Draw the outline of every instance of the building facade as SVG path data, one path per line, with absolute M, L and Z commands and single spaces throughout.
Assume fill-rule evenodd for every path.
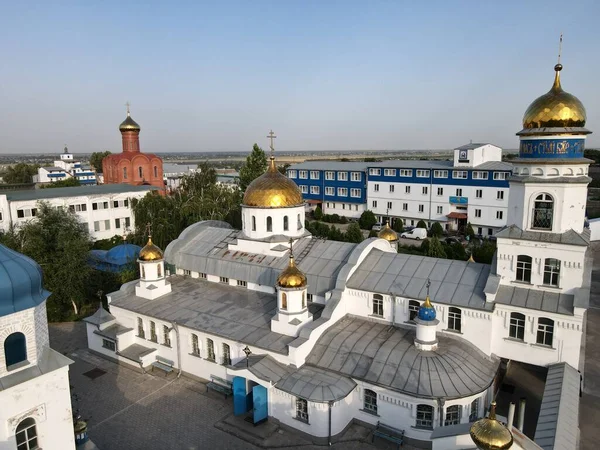
M 81 185 L 97 184 L 96 173 L 89 165 L 85 165 L 80 162 L 73 159 L 73 155 L 69 152 L 67 147 L 65 146 L 59 160 L 54 160 L 54 166 L 46 167 L 39 167 L 38 172 L 37 179 L 33 181 L 40 183 L 48 183 L 73 178 L 77 179 Z
M 132 207 L 132 199 L 140 199 L 150 192 L 157 189 L 152 186 L 132 186 L 125 184 L 115 184 L 113 185 L 101 185 L 20 191 L 8 191 L 0 194 L 0 229 L 6 231 L 13 225 L 18 226 L 36 217 L 39 201 L 47 202 L 54 207 L 67 208 L 75 213 L 81 222 L 85 224 L 92 238 L 96 240 L 111 238 L 116 235 L 122 235 L 128 230 L 133 230 L 135 225 Z

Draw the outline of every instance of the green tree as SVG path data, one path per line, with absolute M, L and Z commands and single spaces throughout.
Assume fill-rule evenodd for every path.
M 443 230 L 444 232 L 442 225 L 438 222 L 434 222 L 431 227 L 431 235 L 438 238 L 442 236 L 443 236 Z
M 468 236 L 470 240 L 471 239 L 475 236 L 475 234 L 473 228 L 470 222 L 469 222 L 466 227 L 465 230 L 465 236 Z
M 145 245 L 147 237 L 147 224 L 151 225 L 152 238 L 154 243 L 160 248 L 164 250 L 171 241 L 177 238 L 182 231 L 187 227 L 188 222 L 183 214 L 182 207 L 184 200 L 183 196 L 178 192 L 169 196 L 163 196 L 154 192 L 150 192 L 140 199 L 133 199 L 131 203 L 135 219 L 135 243 L 139 245 Z
M 334 225 L 329 226 L 329 231 L 327 235 L 327 238 L 331 240 L 340 241 L 344 241 L 345 239 L 344 233 L 338 228 Z
M 427 225 L 425 221 L 423 220 L 419 220 L 417 224 L 416 228 L 422 228 L 427 229 Z
M 102 173 L 103 171 L 102 160 L 107 156 L 111 154 L 111 152 L 109 151 L 105 151 L 103 152 L 93 152 L 90 157 L 90 164 L 94 169 L 97 172 Z
M 250 183 L 264 173 L 267 168 L 267 158 L 265 153 L 255 142 L 252 152 L 248 156 L 245 163 L 241 168 L 239 172 L 239 186 L 241 191 L 244 192 Z
M 73 177 L 72 177 L 61 180 L 60 180 L 45 184 L 41 184 L 40 187 L 43 189 L 51 188 L 74 187 L 79 186 L 81 185 L 78 179 Z
M 438 258 L 446 258 L 447 256 L 443 247 L 439 239 L 432 237 L 433 238 L 426 239 L 423 243 L 421 247 L 425 256 L 433 257 Z
M 315 208 L 314 215 L 315 220 L 319 220 L 319 221 L 323 219 L 323 212 L 321 207 L 320 205 Z
M 464 246 L 461 243 L 455 242 L 450 244 L 443 243 L 444 249 L 448 259 L 459 260 L 467 260 L 467 254 Z
M 11 184 L 17 184 L 32 183 L 32 177 L 38 173 L 39 165 L 32 165 L 25 163 L 20 163 L 8 167 L 6 172 L 3 178 L 4 183 Z
M 369 210 L 365 210 L 361 215 L 361 216 L 359 220 L 359 224 L 362 229 L 370 230 L 377 222 L 377 220 L 373 212 Z
M 374 230 L 371 230 L 369 233 L 368 237 L 370 238 L 374 237 L 378 237 L 378 232 Z
M 472 255 L 474 260 L 479 263 L 490 264 L 492 263 L 494 255 L 496 251 L 496 247 L 495 243 L 486 240 L 483 244 L 476 246 L 472 249 Z
M 355 221 L 348 226 L 346 233 L 346 241 L 354 243 L 358 243 L 362 242 L 364 238 L 360 226 Z
M 393 222 L 393 227 L 392 225 L 393 230 L 397 232 L 397 233 L 401 233 L 404 231 L 404 227 L 403 220 L 399 218 L 396 218 Z

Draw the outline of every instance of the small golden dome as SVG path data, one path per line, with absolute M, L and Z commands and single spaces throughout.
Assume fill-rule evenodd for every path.
M 287 268 L 278 276 L 277 281 L 277 286 L 285 288 L 302 288 L 307 286 L 307 279 L 304 273 L 296 266 L 293 255 L 294 254 L 290 253 L 289 263 Z
M 163 259 L 163 253 L 160 248 L 153 244 L 150 236 L 147 243 L 140 251 L 139 256 L 139 260 L 144 261 L 155 261 Z
M 139 125 L 131 118 L 130 113 L 128 110 L 126 119 L 120 124 L 119 129 L 121 132 L 128 131 L 135 131 L 139 132 L 141 129 Z
M 275 163 L 275 158 L 271 157 L 268 169 L 265 173 L 250 183 L 245 192 L 242 205 L 254 207 L 261 207 L 274 208 L 298 206 L 304 203 L 301 192 L 298 186 L 291 180 L 277 170 Z
M 385 226 L 380 230 L 378 234 L 378 238 L 381 238 L 386 240 L 390 242 L 394 242 L 398 240 L 398 236 L 396 232 L 389 226 L 389 222 L 386 222 Z
M 508 428 L 501 424 L 495 417 L 496 402 L 492 402 L 488 418 L 484 418 L 477 421 L 470 427 L 470 436 L 477 447 L 482 450 L 500 450 L 509 449 L 513 443 L 513 438 L 512 434 Z
M 586 122 L 586 111 L 580 100 L 575 96 L 564 91 L 561 86 L 560 79 L 561 64 L 555 65 L 555 79 L 552 87 L 549 92 L 539 97 L 529 106 L 524 115 L 523 120 L 523 129 L 540 128 L 584 127 Z

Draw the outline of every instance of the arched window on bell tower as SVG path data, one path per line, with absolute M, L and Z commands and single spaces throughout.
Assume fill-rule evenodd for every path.
M 143 179 L 143 169 L 140 165 L 138 168 L 138 172 L 139 178 Z

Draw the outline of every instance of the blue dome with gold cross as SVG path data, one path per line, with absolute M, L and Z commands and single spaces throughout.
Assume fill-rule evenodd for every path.
M 4 316 L 35 307 L 45 301 L 49 296 L 51 292 L 44 290 L 42 285 L 43 277 L 41 267 L 32 259 L 24 255 L 10 249 L 0 244 L 0 317 Z
M 436 319 L 436 312 L 433 306 L 430 301 L 429 295 L 427 295 L 426 299 L 423 303 L 419 308 L 418 313 L 418 319 L 425 321 L 432 321 Z

